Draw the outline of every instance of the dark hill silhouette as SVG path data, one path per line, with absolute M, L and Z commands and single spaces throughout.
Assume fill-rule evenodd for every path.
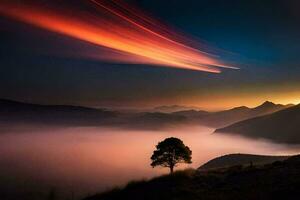
M 154 112 L 152 113 L 148 112 L 136 113 L 124 113 L 102 109 L 98 109 L 79 106 L 59 105 L 45 105 L 26 103 L 10 100 L 0 99 L 0 125 L 4 125 L 12 127 L 12 124 L 31 124 L 48 125 L 93 126 L 115 126 L 124 128 L 145 129 L 158 129 L 163 128 L 166 126 L 178 124 L 187 123 L 186 117 L 165 113 Z
M 239 107 L 223 111 L 216 112 L 211 114 L 204 118 L 202 120 L 200 123 L 208 126 L 217 127 L 222 127 L 225 125 L 231 124 L 235 122 L 240 121 L 244 119 L 250 118 L 253 116 L 250 108 L 243 106 Z
M 224 128 L 218 129 L 214 132 L 218 133 L 222 133 L 237 134 L 249 137 L 258 138 L 263 138 L 272 140 L 276 142 L 285 143 L 300 144 L 300 139 L 299 135 L 300 131 L 300 104 L 271 114 L 250 119 L 233 124 Z
M 264 103 L 252 109 L 252 112 L 255 114 L 261 114 L 261 113 L 265 114 L 272 113 L 272 112 L 280 110 L 287 107 L 288 106 L 290 105 L 285 106 L 281 104 L 274 104 L 274 103 L 269 101 L 265 101 Z
M 226 155 L 215 158 L 209 161 L 198 168 L 200 170 L 208 170 L 224 168 L 229 167 L 236 165 L 239 165 L 248 166 L 252 164 L 255 165 L 262 165 L 270 163 L 277 161 L 280 161 L 285 160 L 291 156 L 271 156 L 263 155 L 243 154 L 228 154 L 230 155 Z
M 214 127 L 223 127 L 236 122 L 254 117 L 259 116 L 277 111 L 286 107 L 287 106 L 267 102 L 255 108 L 249 108 L 244 106 L 218 112 L 210 112 L 198 110 L 187 110 L 170 113 L 154 112 L 143 112 L 139 113 L 121 112 L 110 111 L 106 109 L 98 109 L 79 106 L 59 105 L 45 105 L 25 103 L 10 100 L 0 99 L 0 124 L 11 123 L 36 123 L 48 125 L 65 125 L 88 126 L 100 126 L 105 125 L 118 126 L 123 128 L 146 129 L 158 129 L 170 126 L 189 124 L 197 124 Z
M 178 115 L 182 115 L 188 118 L 192 121 L 196 121 L 200 124 L 216 128 L 224 127 L 237 122 L 256 117 L 272 113 L 289 107 L 293 105 L 287 105 L 275 104 L 271 102 L 267 101 L 262 104 L 258 106 L 253 108 L 249 108 L 245 106 L 242 106 L 234 108 L 227 110 L 216 112 L 211 112 L 211 113 L 203 111 L 194 111 L 196 110 L 182 111 L 173 113 L 173 114 Z
M 197 110 L 184 110 L 182 111 L 174 112 L 171 114 L 184 116 L 190 118 L 200 118 L 200 119 L 209 115 L 210 113 L 211 115 L 211 113 L 207 111 Z
M 255 200 L 262 199 L 266 200 L 289 199 L 298 199 L 300 194 L 299 186 L 300 184 L 300 156 L 293 156 L 284 161 L 279 161 L 261 166 L 244 167 L 239 165 L 220 170 L 204 171 L 193 170 L 179 171 L 171 175 L 167 175 L 155 178 L 148 181 L 131 182 L 122 189 L 117 189 L 85 198 L 85 200 L 115 200 L 119 199 L 128 200 L 163 200 L 167 199 L 174 200 L 246 200 Z
M 60 105 L 45 105 L 33 104 L 1 99 L 0 102 L 0 123 L 37 123 L 51 125 L 49 124 L 61 125 L 59 124 L 68 125 L 95 125 L 103 123 L 107 119 L 111 119 L 117 116 L 116 112 L 109 111 L 102 109 L 96 109 L 78 106 Z

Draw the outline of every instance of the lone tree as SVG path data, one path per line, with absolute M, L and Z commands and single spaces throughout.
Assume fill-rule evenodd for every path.
M 173 173 L 174 167 L 175 167 L 180 163 L 188 163 L 188 164 L 192 163 L 191 158 L 192 151 L 188 148 L 190 147 L 184 145 L 183 141 L 177 138 L 171 137 L 170 138 L 166 138 L 164 141 L 160 142 L 156 145 L 156 149 L 151 157 L 152 162 L 151 165 L 153 168 L 157 166 L 161 166 L 170 168 L 170 173 Z

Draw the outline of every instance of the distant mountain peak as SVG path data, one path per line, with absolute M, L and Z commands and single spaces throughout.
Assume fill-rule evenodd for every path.
M 276 105 L 272 102 L 267 100 L 268 101 L 266 101 L 261 105 Z
M 268 112 L 269 108 L 265 109 L 255 109 L 260 111 L 265 110 L 267 114 L 252 118 L 244 120 L 216 130 L 215 132 L 220 133 L 225 133 L 236 134 L 249 137 L 256 138 L 262 138 L 270 140 L 281 143 L 300 144 L 300 139 L 299 135 L 300 129 L 299 123 L 300 119 L 300 105 L 289 107 L 283 105 L 277 104 L 276 107 L 278 107 L 277 112 Z M 280 107 L 284 107 L 281 110 Z
M 279 107 L 284 107 L 284 105 L 278 104 L 276 104 L 270 101 L 265 101 L 265 102 L 258 106 L 253 108 L 253 110 L 268 109 Z

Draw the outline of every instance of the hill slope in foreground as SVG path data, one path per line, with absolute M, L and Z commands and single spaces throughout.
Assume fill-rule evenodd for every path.
M 122 189 L 116 189 L 105 193 L 99 194 L 87 198 L 84 200 L 113 200 L 117 199 L 144 200 L 197 200 L 240 200 L 249 199 L 253 200 L 264 199 L 299 199 L 300 192 L 299 188 L 300 184 L 300 156 L 292 156 L 286 160 L 264 165 L 249 167 L 235 166 L 220 170 L 201 171 L 197 170 L 178 171 L 171 175 L 161 176 L 148 181 L 132 182 Z
M 275 162 L 276 161 L 282 161 L 287 159 L 291 156 L 271 156 L 263 155 L 243 154 L 229 154 L 227 155 L 221 156 L 213 159 L 209 161 L 203 165 L 198 168 L 198 170 L 206 170 L 219 169 L 229 167 L 236 165 L 240 165 L 244 166 L 255 165 L 257 166 Z

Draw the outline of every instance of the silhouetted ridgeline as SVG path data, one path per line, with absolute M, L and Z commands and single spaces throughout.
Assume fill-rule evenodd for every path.
M 239 122 L 221 129 L 218 129 L 214 132 L 219 133 L 223 133 L 236 134 L 254 138 L 263 138 L 273 140 L 273 141 L 282 143 L 299 144 L 300 142 L 300 135 L 299 137 L 300 129 L 300 104 L 292 107 L 267 115 L 254 118 Z
M 10 100 L 0 99 L 0 126 L 5 126 L 12 127 L 19 124 L 24 125 L 41 125 L 81 126 L 110 126 L 126 128 L 143 129 L 159 129 L 171 125 L 187 123 L 187 117 L 170 114 L 155 112 L 152 113 L 148 112 L 136 113 L 112 111 L 105 109 L 98 109 L 79 106 L 59 105 L 44 105 L 25 103 Z
M 244 167 L 240 165 L 235 166 L 220 170 L 202 171 L 193 170 L 179 171 L 171 175 L 167 175 L 159 177 L 146 181 L 131 182 L 125 187 L 121 189 L 116 189 L 103 193 L 88 197 L 85 200 L 136 200 L 224 200 L 254 200 L 295 199 L 299 199 L 300 192 L 299 188 L 300 184 L 300 156 L 293 156 L 284 161 L 278 161 L 261 166 L 248 166 Z
M 108 120 L 111 120 L 116 117 L 118 113 L 110 111 L 103 109 L 96 109 L 78 106 L 60 105 L 45 105 L 33 104 L 25 103 L 2 99 L 0 102 L 0 123 L 34 123 L 50 125 L 52 124 L 59 125 L 98 125 Z
M 282 161 L 287 159 L 291 156 L 269 156 L 263 155 L 243 154 L 228 154 L 230 155 L 226 155 L 215 158 L 209 161 L 198 168 L 200 170 L 206 170 L 219 169 L 229 167 L 236 165 L 240 165 L 245 166 L 254 165 L 259 166 L 257 165 L 262 165 L 270 163 L 277 161 Z
M 240 121 L 268 114 L 273 113 L 286 108 L 293 106 L 294 105 L 289 104 L 287 105 L 275 104 L 271 102 L 267 101 L 262 104 L 258 106 L 253 108 L 249 108 L 245 106 L 242 106 L 234 108 L 227 110 L 217 112 L 195 111 L 197 110 L 184 111 L 176 112 L 172 114 L 181 115 L 186 117 L 191 121 L 195 121 L 202 125 L 218 128 L 226 126 Z
M 57 125 L 88 126 L 119 126 L 123 128 L 152 129 L 158 129 L 170 126 L 179 125 L 203 125 L 213 127 L 223 127 L 236 122 L 247 119 L 275 112 L 291 106 L 292 105 L 286 105 L 274 104 L 270 102 L 266 102 L 259 106 L 254 108 L 250 108 L 243 106 L 224 111 L 214 112 L 210 112 L 198 110 L 185 110 L 171 113 L 153 112 L 141 112 L 137 113 L 131 112 L 125 112 L 113 111 L 106 109 L 97 109 L 78 106 L 58 105 L 44 105 L 25 103 L 8 100 L 0 100 L 0 125 L 9 123 L 34 124 Z M 183 109 L 185 107 L 171 106 L 171 108 L 179 108 Z

